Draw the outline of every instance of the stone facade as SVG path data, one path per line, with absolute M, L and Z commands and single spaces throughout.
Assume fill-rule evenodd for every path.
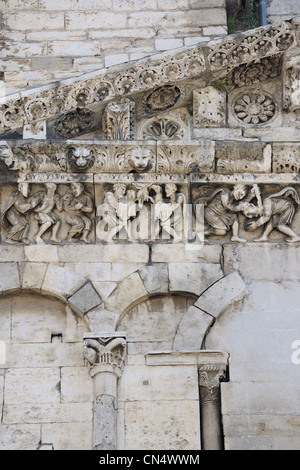
M 185 44 L 184 49 L 177 49 L 177 35 L 162 37 L 174 49 L 142 59 L 49 84 L 46 77 L 42 85 L 7 96 L 0 104 L 0 417 L 0 448 L 18 450 L 179 450 L 291 450 L 300 448 L 298 370 L 300 362 L 299 289 L 300 236 L 299 141 L 300 114 L 299 85 L 300 20 L 295 19 L 229 36 Z M 106 3 L 107 12 L 142 24 L 141 11 L 152 2 L 112 2 Z M 51 18 L 67 15 L 75 21 L 86 2 L 62 2 Z M 53 7 L 53 1 L 21 2 L 31 14 L 47 15 Z M 193 14 L 202 7 L 215 12 L 225 5 L 219 1 L 189 2 L 188 7 Z M 166 2 L 165 11 L 176 15 L 177 21 L 187 2 Z M 5 2 L 16 14 L 3 16 L 13 30 L 19 4 Z M 78 31 L 67 21 L 60 31 Z M 92 20 L 87 7 L 83 28 Z M 217 28 L 222 24 L 212 19 L 209 27 Z

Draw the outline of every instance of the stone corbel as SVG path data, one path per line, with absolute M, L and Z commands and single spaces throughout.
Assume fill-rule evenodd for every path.
M 90 374 L 94 381 L 94 397 L 93 420 L 93 450 L 117 450 L 117 384 L 123 370 L 126 353 L 126 338 L 125 333 L 113 333 L 111 334 L 86 334 L 84 337 L 84 355 L 90 368 Z

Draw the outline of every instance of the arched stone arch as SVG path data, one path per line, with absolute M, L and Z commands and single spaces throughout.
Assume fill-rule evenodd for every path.
M 105 307 L 119 315 L 119 319 L 116 326 L 116 330 L 128 312 L 132 308 L 136 305 L 146 300 L 157 296 L 176 295 L 193 297 L 196 299 L 194 303 L 186 312 L 183 316 L 177 330 L 173 345 L 173 349 L 190 350 L 200 350 L 203 342 L 208 330 L 212 325 L 217 317 L 233 303 L 242 299 L 247 295 L 247 287 L 237 271 L 225 276 L 217 269 L 214 273 L 215 279 L 211 278 L 207 286 L 207 279 L 199 282 L 196 288 L 192 289 L 180 290 L 179 285 L 175 285 L 172 276 L 172 272 L 165 266 L 159 265 L 145 266 L 142 270 L 137 271 L 123 279 L 109 297 L 105 300 Z M 189 280 L 192 285 L 193 275 Z M 201 292 L 199 296 L 199 289 Z

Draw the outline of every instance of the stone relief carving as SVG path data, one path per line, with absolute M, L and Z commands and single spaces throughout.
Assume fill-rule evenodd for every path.
M 226 120 L 226 94 L 224 91 L 220 91 L 211 86 L 200 89 L 194 90 L 193 95 L 193 118 L 195 127 L 224 127 Z
M 184 132 L 179 123 L 175 122 L 174 120 L 170 120 L 161 118 L 162 119 L 154 119 L 145 125 L 144 126 L 142 133 L 143 138 L 147 140 L 148 139 L 161 140 L 179 140 L 184 138 Z
M 180 89 L 176 86 L 170 85 L 166 85 L 155 90 L 147 97 L 145 101 L 147 110 L 151 112 L 156 111 L 161 111 L 166 110 L 174 106 L 177 102 L 181 94 Z
M 295 143 L 293 144 L 287 144 L 283 145 L 279 144 L 273 144 L 273 171 L 276 173 L 300 173 L 300 148 L 299 144 Z
M 132 170 L 138 173 L 141 173 L 149 171 L 153 166 L 153 157 L 149 148 L 145 148 L 139 147 L 133 150 L 132 150 L 131 154 L 128 159 L 128 163 L 132 168 Z
M 216 151 L 216 160 L 217 158 L 216 169 L 217 173 L 223 174 L 246 173 L 250 172 L 257 173 L 266 173 L 271 171 L 272 161 L 272 149 L 271 144 L 265 145 L 264 149 L 260 143 L 253 143 L 249 146 L 248 144 L 243 150 L 241 145 L 236 145 L 232 144 L 227 146 L 228 148 L 224 151 L 225 145 L 219 146 Z
M 111 242 L 117 239 L 116 236 L 120 239 L 132 242 L 136 242 L 140 240 L 147 241 L 155 241 L 165 236 L 165 239 L 182 240 L 184 210 L 187 202 L 185 194 L 179 192 L 176 184 L 172 183 L 167 183 L 163 186 L 158 184 L 149 184 L 132 182 L 131 184 L 119 183 L 114 184 L 112 190 L 105 193 L 103 201 L 97 208 L 97 215 L 98 221 L 96 229 L 97 238 L 102 241 Z
M 226 80 L 227 85 L 231 88 L 236 88 L 247 87 L 252 86 L 271 79 L 275 78 L 281 74 L 282 66 L 282 58 L 279 54 L 272 57 L 268 57 L 255 61 L 255 62 L 243 64 L 235 68 L 228 73 Z
M 7 199 L 2 211 L 1 218 L 3 222 L 3 226 L 7 231 L 5 243 L 11 244 L 22 243 L 28 245 L 32 243 L 41 244 L 47 242 L 54 244 L 59 244 L 62 240 L 57 236 L 61 228 L 66 235 L 63 241 L 74 243 L 78 238 L 85 243 L 90 243 L 89 236 L 93 226 L 94 208 L 94 203 L 92 198 L 85 190 L 84 183 L 72 182 L 69 189 L 57 193 L 58 185 L 51 181 L 44 183 L 44 188 L 40 189 L 40 185 L 31 184 L 25 181 L 25 175 L 18 184 L 17 191 L 13 192 Z M 43 236 L 48 231 L 49 233 L 46 241 Z
M 220 402 L 220 382 L 226 378 L 226 371 L 224 365 L 214 364 L 209 365 L 201 365 L 199 368 L 199 376 L 200 396 L 202 405 L 207 402 Z
M 90 148 L 86 146 L 81 146 L 77 147 L 70 147 L 68 154 L 68 161 L 72 169 L 80 171 L 85 171 L 89 169 L 94 165 L 95 161 L 95 155 L 94 151 Z
M 124 338 L 96 337 L 98 338 L 86 338 L 84 341 L 84 354 L 85 358 L 91 366 L 108 364 L 117 366 L 119 369 L 123 369 L 125 361 L 126 351 L 126 339 Z
M 92 229 L 92 218 L 94 210 L 94 204 L 91 196 L 86 192 L 83 183 L 72 183 L 70 186 L 71 191 L 63 196 L 63 207 L 66 213 L 66 221 L 69 226 L 67 242 L 75 242 L 79 236 L 80 240 L 87 244 L 91 243 L 88 237 Z
M 249 91 L 251 92 L 244 93 L 238 96 L 233 104 L 233 109 L 235 118 L 243 125 L 262 125 L 267 123 L 275 117 L 277 109 L 277 104 L 274 97 L 273 97 L 268 93 L 264 91 Z
M 289 237 L 287 240 L 290 243 L 300 242 L 300 237 L 290 228 L 296 212 L 299 208 L 300 202 L 300 198 L 296 189 L 292 187 L 286 187 L 277 192 L 262 198 L 260 189 L 257 184 L 254 184 L 251 189 L 246 185 L 238 183 L 232 189 L 218 188 L 208 195 L 202 197 L 195 200 L 194 205 L 194 210 L 196 215 L 204 205 L 204 220 L 206 227 L 204 230 L 204 237 L 219 236 L 224 236 L 227 232 L 232 232 L 230 241 L 244 243 L 248 240 L 240 237 L 241 222 L 239 214 L 243 215 L 246 218 L 245 227 L 246 232 L 252 232 L 263 226 L 263 234 L 254 240 L 256 242 L 267 242 L 271 233 L 275 229 Z M 252 203 L 253 199 L 256 199 L 256 204 Z
M 291 112 L 294 112 L 300 109 L 300 68 L 299 51 L 299 47 L 289 53 L 286 62 L 286 66 L 284 80 L 284 93 L 283 108 Z
M 157 160 L 157 169 L 159 173 L 166 173 L 189 174 L 193 172 L 203 172 L 203 173 L 212 171 L 214 164 L 215 147 L 214 142 L 208 141 L 201 141 L 196 144 L 190 144 L 181 142 L 177 144 L 173 143 L 163 144 L 158 145 Z
M 102 120 L 102 125 L 105 135 L 108 140 L 126 140 L 133 139 L 135 135 L 135 103 L 125 98 L 124 98 L 119 102 L 112 102 L 108 104 L 105 110 Z
M 66 114 L 61 117 L 56 121 L 55 126 L 55 130 L 58 135 L 63 138 L 72 138 L 84 133 L 90 130 L 92 126 L 93 120 L 93 114 L 89 111 L 85 111 L 81 109 L 77 109 L 77 110 Z

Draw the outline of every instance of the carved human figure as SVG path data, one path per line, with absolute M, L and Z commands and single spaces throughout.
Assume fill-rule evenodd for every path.
M 52 232 L 50 238 L 51 242 L 55 244 L 60 244 L 61 240 L 57 238 L 57 233 L 59 229 L 61 224 L 61 219 L 52 211 L 56 208 L 61 212 L 63 208 L 61 197 L 59 195 L 55 195 L 55 193 L 57 186 L 55 183 L 47 183 L 45 184 L 47 192 L 43 194 L 42 198 L 38 206 L 35 207 L 34 211 L 37 215 L 37 220 L 39 221 L 40 227 L 38 232 L 35 238 L 36 243 L 44 243 L 42 236 L 52 225 Z
M 114 227 L 112 227 L 107 236 L 107 241 L 112 241 L 114 237 L 124 229 L 127 235 L 128 241 L 134 241 L 132 235 L 130 221 L 137 216 L 136 194 L 135 190 L 131 189 L 127 189 L 126 196 L 121 197 L 118 202 L 114 195 L 109 195 L 108 201 L 115 210 L 117 218 L 117 222 Z
M 71 193 L 67 193 L 63 198 L 63 206 L 66 213 L 66 222 L 71 226 L 68 232 L 67 242 L 73 242 L 76 236 L 81 235 L 80 240 L 86 243 L 90 243 L 88 236 L 92 229 L 92 222 L 91 218 L 93 211 L 93 201 L 91 197 L 84 189 L 84 185 L 81 183 L 71 183 Z
M 258 196 L 258 206 L 248 203 L 243 211 L 244 215 L 249 219 L 258 217 L 257 220 L 248 222 L 246 230 L 253 231 L 262 226 L 265 226 L 262 236 L 255 240 L 257 242 L 263 242 L 268 241 L 271 233 L 274 229 L 276 229 L 291 238 L 287 240 L 290 243 L 295 243 L 300 241 L 300 237 L 291 229 L 290 225 L 292 222 L 296 211 L 300 205 L 300 198 L 294 187 L 287 187 L 282 190 L 267 197 L 262 200 Z M 290 197 L 293 201 L 293 202 L 288 198 Z
M 11 226 L 6 241 L 9 244 L 14 244 L 21 242 L 27 245 L 31 243 L 28 238 L 28 232 L 30 227 L 30 223 L 26 215 L 35 208 L 40 202 L 42 198 L 42 194 L 39 192 L 29 197 L 29 184 L 25 182 L 20 182 L 18 185 L 18 191 L 12 194 L 9 198 L 3 212 L 2 217 L 4 223 Z
M 197 199 L 194 204 L 194 207 L 197 215 L 197 206 L 204 205 L 204 220 L 208 223 L 209 229 L 204 231 L 204 236 L 208 236 L 215 235 L 224 236 L 228 231 L 232 230 L 232 234 L 231 241 L 240 242 L 244 243 L 246 240 L 239 237 L 239 230 L 240 226 L 237 213 L 241 211 L 244 206 L 236 203 L 239 201 L 243 201 L 247 194 L 247 189 L 245 185 L 240 184 L 236 184 L 232 190 L 220 188 L 216 190 L 208 196 Z M 253 198 L 253 193 L 251 193 L 251 198 Z
M 170 196 L 170 202 L 165 202 L 163 198 L 163 191 L 161 187 L 157 185 L 152 185 L 152 189 L 154 190 L 156 194 L 154 200 L 154 216 L 153 218 L 154 226 L 152 229 L 155 240 L 159 237 L 160 230 L 163 230 L 177 241 L 181 239 L 182 234 L 177 232 L 174 226 L 174 222 L 176 222 L 176 215 L 174 219 L 174 215 L 176 211 L 181 205 L 184 201 L 180 194 L 176 200 L 176 185 L 166 188 L 166 193 L 169 198 Z

